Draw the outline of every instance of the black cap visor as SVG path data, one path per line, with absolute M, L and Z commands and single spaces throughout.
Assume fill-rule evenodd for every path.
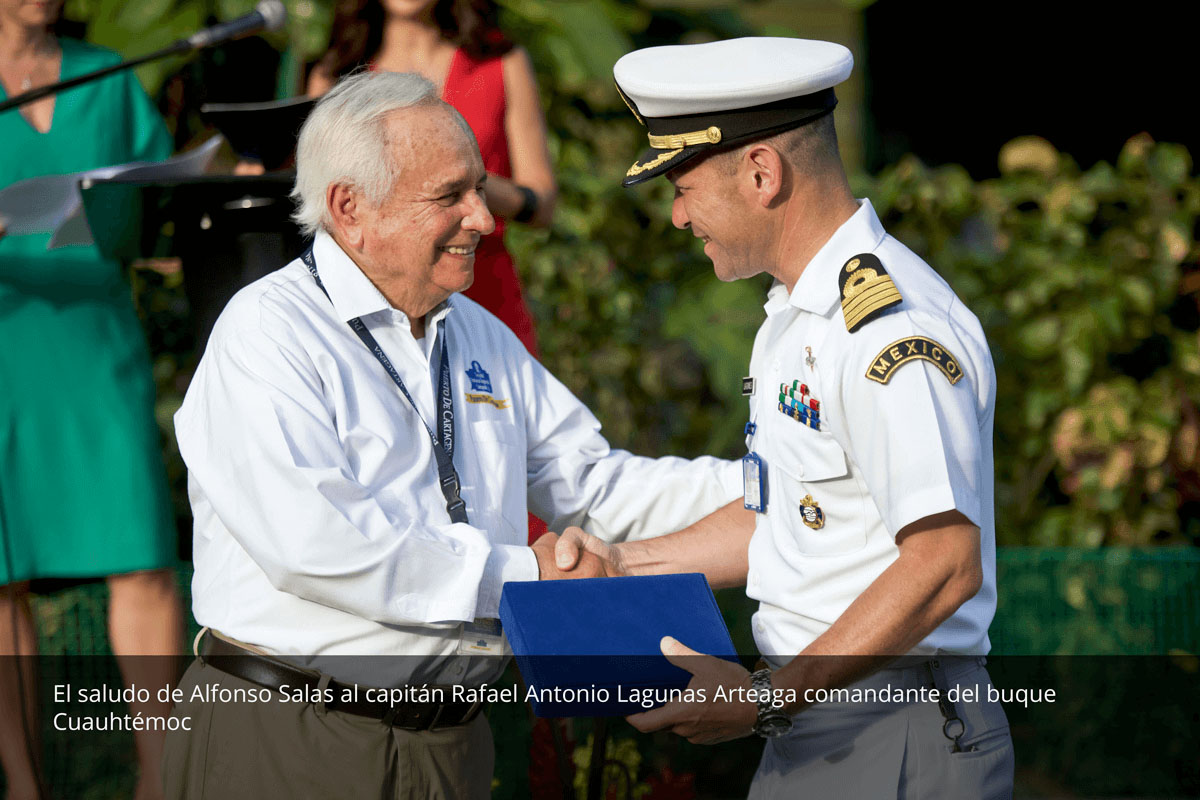
M 831 88 L 813 94 L 754 107 L 704 114 L 644 119 L 651 137 L 668 137 L 716 129 L 720 135 L 694 145 L 675 142 L 673 147 L 649 147 L 627 171 L 621 185 L 629 187 L 671 171 L 697 156 L 709 154 L 802 125 L 820 118 L 833 110 L 838 102 Z

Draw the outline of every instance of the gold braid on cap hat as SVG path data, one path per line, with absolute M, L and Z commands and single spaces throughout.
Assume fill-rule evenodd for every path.
M 634 163 L 626 173 L 626 177 L 632 177 L 654 168 L 676 156 L 682 152 L 682 148 L 661 153 L 654 159 L 644 164 Z
M 722 139 L 722 132 L 720 128 L 715 126 L 711 126 L 705 130 L 676 134 L 662 135 L 648 134 L 649 143 L 652 148 L 659 149 L 681 149 L 685 147 L 703 144 L 718 144 Z

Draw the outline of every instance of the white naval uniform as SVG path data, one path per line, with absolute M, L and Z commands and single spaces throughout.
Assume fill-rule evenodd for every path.
M 782 283 L 771 287 L 766 305 L 767 318 L 756 336 L 750 370 L 756 386 L 750 400 L 750 418 L 757 427 L 747 444 L 766 463 L 767 509 L 758 516 L 749 551 L 748 595 L 761 603 L 752 625 L 760 652 L 780 664 L 809 646 L 899 555 L 894 536 L 908 524 L 937 513 L 958 510 L 980 529 L 983 576 L 982 589 L 914 649 L 913 654 L 941 652 L 984 655 L 989 649 L 987 630 L 996 607 L 992 443 L 996 375 L 980 323 L 927 264 L 883 230 L 870 202 L 865 200 L 809 263 L 789 296 Z M 838 273 L 854 255 L 876 254 L 901 293 L 903 302 L 850 334 L 841 311 Z M 933 364 L 919 359 L 896 367 L 886 385 L 866 377 L 877 356 L 895 342 L 919 335 L 939 343 L 961 365 L 963 377 L 954 384 Z M 778 411 L 780 384 L 803 383 L 819 404 L 819 430 Z M 805 524 L 800 501 L 810 495 L 825 516 L 819 529 Z
M 884 231 L 869 201 L 865 200 L 810 262 L 789 295 L 782 283 L 772 286 L 752 355 L 750 417 L 757 427 L 747 445 L 765 461 L 766 511 L 758 514 L 749 550 L 748 595 L 761 602 L 752 624 L 759 650 L 775 668 L 786 663 L 830 627 L 846 609 L 899 555 L 895 535 L 908 524 L 941 512 L 958 510 L 980 529 L 983 579 L 981 590 L 912 650 L 910 656 L 939 655 L 952 683 L 987 686 L 988 675 L 976 659 L 954 659 L 953 654 L 984 655 L 989 649 L 987 630 L 996 607 L 992 434 L 995 398 L 995 369 L 979 322 L 929 265 Z M 790 734 L 768 742 L 750 794 L 756 800 L 780 797 L 908 798 L 1012 796 L 1012 747 L 1004 712 L 996 703 L 959 704 L 957 712 L 964 722 L 963 752 L 953 752 L 936 704 L 903 707 L 886 703 L 819 704 L 797 715 Z M 876 255 L 900 292 L 903 302 L 849 333 L 840 301 L 839 272 L 855 255 Z M 819 403 L 819 429 L 779 412 L 780 388 L 802 383 Z M 877 672 L 854 688 L 929 686 L 928 662 L 916 659 L 917 665 Z M 909 349 L 892 345 L 915 336 L 931 340 L 953 359 L 950 377 L 933 363 L 917 359 L 886 369 Z M 867 377 L 874 366 L 876 376 L 889 375 L 886 384 Z
M 328 299 L 299 259 L 244 289 L 232 299 L 216 325 L 176 421 L 180 449 L 189 470 L 189 490 L 195 521 L 193 611 L 198 623 L 275 654 L 319 658 L 304 662 L 347 682 L 384 683 L 378 675 L 346 674 L 357 661 L 322 662 L 321 655 L 420 655 L 411 675 L 392 674 L 385 684 L 475 682 L 494 678 L 495 662 L 464 667 L 457 654 L 465 620 L 496 617 L 503 582 L 537 579 L 536 559 L 526 544 L 528 508 L 556 531 L 577 524 L 609 541 L 661 534 L 684 527 L 739 496 L 739 466 L 715 459 L 642 458 L 610 449 L 590 411 L 538 363 L 503 324 L 471 300 L 456 294 L 428 316 L 426 342 L 413 339 L 407 317 L 392 307 L 330 236 L 319 234 L 313 251 Z M 421 419 L 433 423 L 440 341 L 434 341 L 442 318 L 449 344 L 457 438 L 455 459 L 470 524 L 451 523 L 439 485 L 431 441 Z M 420 410 L 420 419 L 380 364 L 346 322 L 360 316 L 400 374 Z

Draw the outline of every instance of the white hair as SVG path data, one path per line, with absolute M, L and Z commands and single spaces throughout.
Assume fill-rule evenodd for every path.
M 389 154 L 384 119 L 393 112 L 416 106 L 439 105 L 446 109 L 474 143 L 473 133 L 459 113 L 439 99 L 431 82 L 416 74 L 361 71 L 344 78 L 317 102 L 300 131 L 297 147 L 295 184 L 291 196 L 298 206 L 292 217 L 307 237 L 322 229 L 329 229 L 332 222 L 325 198 L 329 185 L 339 183 L 355 186 L 371 204 L 379 205 L 390 192 L 399 170 Z

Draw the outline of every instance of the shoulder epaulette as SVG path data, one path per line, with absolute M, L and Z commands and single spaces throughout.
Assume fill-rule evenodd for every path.
M 902 302 L 901 295 L 879 259 L 874 254 L 864 253 L 855 256 L 848 260 L 839 272 L 839 286 L 845 323 L 849 332 L 853 333 L 868 322 L 882 314 L 885 310 Z

